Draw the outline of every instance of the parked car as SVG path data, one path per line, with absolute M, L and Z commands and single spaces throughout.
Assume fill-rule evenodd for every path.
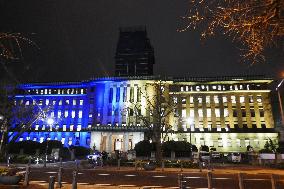
M 199 154 L 200 160 L 203 161 L 209 161 L 210 159 L 210 153 L 205 151 L 200 151 Z
M 231 153 L 230 152 L 227 156 L 227 160 L 230 162 L 236 163 L 240 163 L 242 158 L 241 157 L 241 153 L 235 152 Z
M 90 163 L 92 163 L 96 165 L 100 164 L 102 159 L 102 155 L 99 151 L 95 151 L 93 154 L 87 155 L 87 159 L 88 159 Z
M 220 152 L 216 152 L 215 151 L 211 152 L 211 158 L 214 159 L 220 159 L 222 157 Z

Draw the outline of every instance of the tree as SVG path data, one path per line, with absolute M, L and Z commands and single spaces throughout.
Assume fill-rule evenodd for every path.
M 230 36 L 233 40 L 241 43 L 246 48 L 242 55 L 245 60 L 251 60 L 253 63 L 266 60 L 262 52 L 267 48 L 276 44 L 278 39 L 283 38 L 284 34 L 284 0 L 212 0 L 208 1 L 202 0 L 192 0 L 190 2 L 188 14 L 183 18 L 187 24 L 185 28 L 178 31 L 185 31 L 191 28 L 196 29 L 199 25 L 202 31 L 201 36 L 203 38 L 214 35 L 217 33 L 221 33 Z
M 147 128 L 147 136 L 152 140 L 155 145 L 156 153 L 156 159 L 159 163 L 162 159 L 162 153 L 161 142 L 164 141 L 168 134 L 172 129 L 172 125 L 170 125 L 168 120 L 170 115 L 174 110 L 176 105 L 173 100 L 169 95 L 169 84 L 164 81 L 160 80 L 156 80 L 151 83 L 147 83 L 144 90 L 140 92 L 141 94 L 141 100 L 145 103 L 133 103 L 134 109 L 134 113 L 137 120 L 142 123 L 143 126 Z M 144 113 L 141 113 L 142 109 Z
M 14 142 L 25 132 L 29 131 L 35 122 L 40 119 L 46 119 L 48 112 L 50 108 L 49 106 L 42 108 L 36 104 L 35 106 L 31 105 L 26 105 L 22 102 L 16 104 L 15 98 L 14 94 L 16 93 L 16 88 L 5 84 L 0 85 L 0 155 L 5 155 L 6 149 L 6 145 L 9 141 Z

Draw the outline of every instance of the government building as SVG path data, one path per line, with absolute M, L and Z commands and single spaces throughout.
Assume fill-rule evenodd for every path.
M 188 141 L 197 146 L 206 145 L 216 149 L 221 152 L 233 152 L 246 151 L 246 147 L 250 145 L 257 151 L 263 148 L 267 138 L 278 140 L 278 134 L 275 129 L 270 100 L 270 91 L 269 86 L 273 80 L 262 76 L 231 77 L 187 77 L 183 78 L 146 76 L 135 76 L 131 77 L 95 78 L 87 81 L 64 83 L 40 83 L 22 84 L 17 86 L 17 94 L 13 97 L 16 106 L 30 107 L 43 111 L 45 116 L 38 117 L 32 122 L 27 122 L 32 125 L 30 130 L 21 134 L 17 141 L 30 140 L 41 142 L 48 140 L 60 140 L 64 146 L 77 145 L 93 148 L 102 151 L 111 152 L 115 150 L 126 151 L 134 148 L 135 144 L 147 138 L 147 133 L 152 126 L 151 122 L 158 117 L 162 119 L 161 123 L 163 140 Z M 161 110 L 161 115 L 157 116 L 154 107 Z M 12 123 L 15 127 L 20 124 L 15 118 Z M 16 135 L 18 132 L 11 132 L 10 135 Z M 162 100 L 157 102 L 157 97 Z

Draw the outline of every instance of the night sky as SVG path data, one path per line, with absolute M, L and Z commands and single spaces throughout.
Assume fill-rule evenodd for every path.
M 25 75 L 20 81 L 26 80 L 43 82 L 54 81 L 78 81 L 88 79 L 94 76 L 114 76 L 114 58 L 119 32 L 119 27 L 123 27 L 145 25 L 155 53 L 156 62 L 154 71 L 155 75 L 184 76 L 210 76 L 256 74 L 265 74 L 269 76 L 278 76 L 280 71 L 284 70 L 283 63 L 284 58 L 283 47 L 267 51 L 267 62 L 254 65 L 240 63 L 239 50 L 236 44 L 232 43 L 226 36 L 217 36 L 201 43 L 198 31 L 191 31 L 180 33 L 175 30 L 185 25 L 180 17 L 185 14 L 188 6 L 187 0 L 0 0 L 0 17 L 1 23 L 0 27 L 1 31 L 20 32 L 34 41 L 40 48 L 24 45 L 23 58 L 14 64 L 25 66 Z

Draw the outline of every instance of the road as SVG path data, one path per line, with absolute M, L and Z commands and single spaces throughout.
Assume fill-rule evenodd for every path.
M 78 188 L 90 188 L 86 186 L 92 186 L 92 188 L 107 188 L 112 186 L 114 188 L 178 188 L 178 174 L 182 173 L 184 175 L 188 188 L 207 188 L 207 171 L 201 172 L 201 173 L 196 169 L 185 170 L 181 172 L 178 169 L 169 171 L 162 172 L 161 170 L 155 171 L 146 171 L 142 170 L 136 171 L 132 168 L 120 170 L 116 170 L 115 168 L 105 168 L 103 169 L 79 170 L 77 181 L 78 183 Z M 271 173 L 277 173 L 279 176 L 277 183 L 279 189 L 284 187 L 284 172 L 274 171 L 273 170 L 267 171 L 264 169 L 256 171 L 252 170 L 247 172 L 244 176 L 244 183 L 245 189 L 271 189 Z M 237 170 L 218 169 L 213 171 L 213 188 L 232 189 L 239 189 L 238 182 Z M 57 176 L 57 168 L 33 168 L 31 171 L 31 183 L 36 183 L 47 188 L 49 176 Z M 72 169 L 65 169 L 63 175 L 63 185 L 68 185 L 72 183 Z

